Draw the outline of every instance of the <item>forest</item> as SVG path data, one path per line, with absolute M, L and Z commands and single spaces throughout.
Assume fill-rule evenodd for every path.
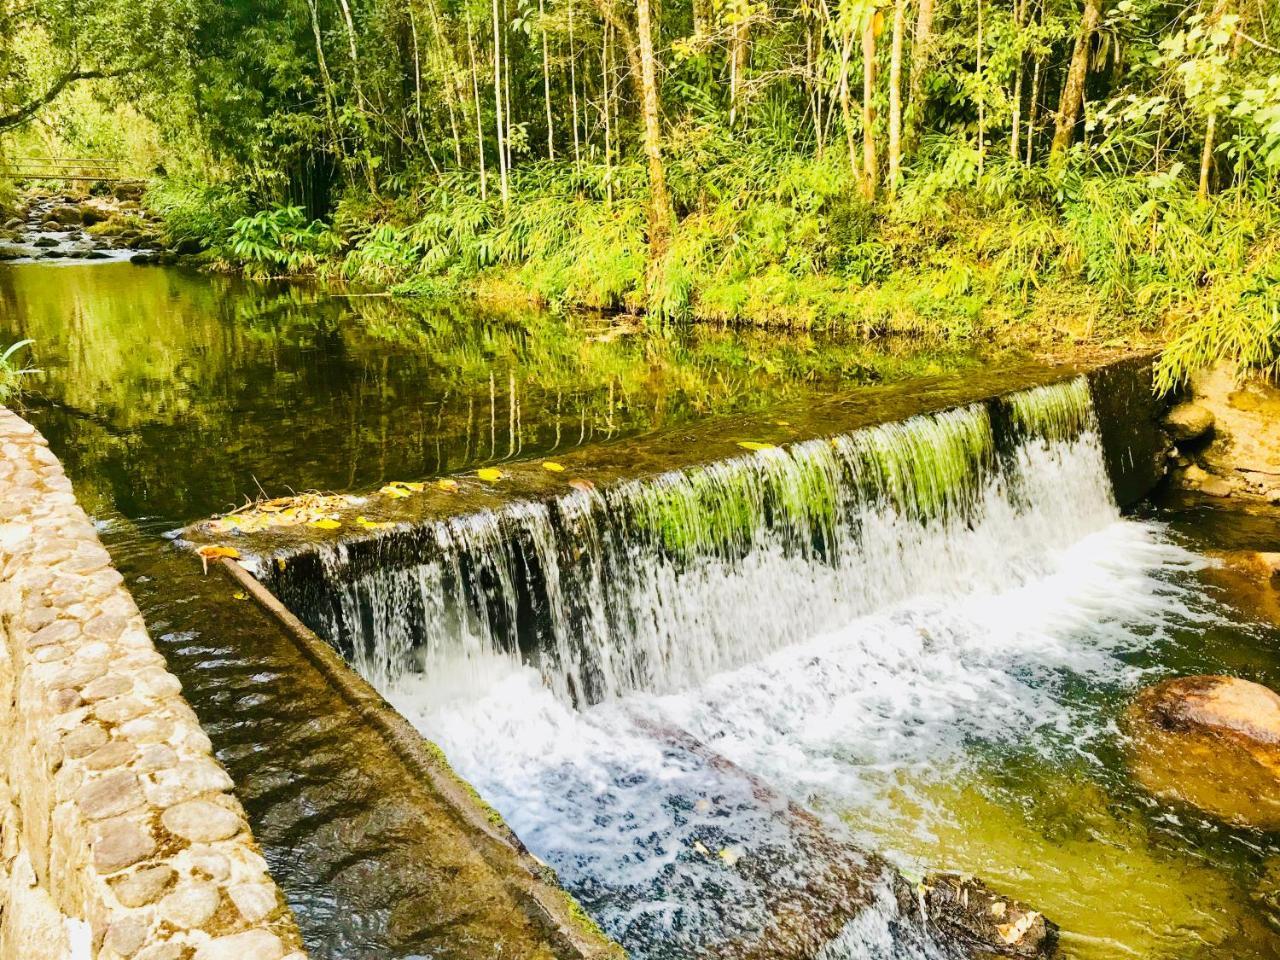
M 688 320 L 964 341 L 1163 345 L 1159 385 L 1172 389 L 1203 364 L 1225 357 L 1274 373 L 1280 365 L 1280 5 L 1271 0 L 153 0 L 0 0 L 0 149 L 5 157 L 48 154 L 117 158 L 150 182 L 145 203 L 164 218 L 166 232 L 217 268 L 388 287 L 403 295 L 442 296 L 459 291 L 642 314 L 650 324 Z

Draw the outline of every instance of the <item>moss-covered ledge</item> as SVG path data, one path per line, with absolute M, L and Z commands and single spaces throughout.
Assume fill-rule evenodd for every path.
M 0 960 L 303 960 L 297 927 L 254 841 L 229 777 L 212 756 L 210 743 L 146 631 L 141 615 L 44 439 L 15 413 L 0 407 L 0 775 Z

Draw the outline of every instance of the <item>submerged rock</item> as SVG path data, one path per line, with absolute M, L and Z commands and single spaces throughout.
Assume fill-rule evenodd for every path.
M 943 934 L 946 941 L 955 943 L 978 956 L 1048 958 L 1055 955 L 1058 941 L 1058 927 L 1038 912 L 1017 901 L 997 894 L 976 878 L 960 874 L 939 872 L 927 875 L 920 888 L 920 908 L 924 910 L 926 923 Z
M 1164 424 L 1174 440 L 1182 442 L 1192 441 L 1202 438 L 1215 427 L 1215 415 L 1209 409 L 1196 403 L 1188 402 L 1173 407 L 1164 417 Z
M 1199 676 L 1169 680 L 1141 691 L 1130 708 L 1126 721 L 1131 736 L 1130 763 L 1136 780 L 1156 796 L 1182 801 L 1217 819 L 1237 825 L 1267 830 L 1280 829 L 1280 695 L 1261 685 L 1238 678 L 1219 676 Z

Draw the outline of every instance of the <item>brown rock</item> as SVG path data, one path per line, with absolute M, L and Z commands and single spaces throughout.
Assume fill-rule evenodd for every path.
M 94 713 L 101 721 L 116 725 L 143 715 L 148 709 L 147 705 L 136 698 L 128 696 L 120 696 L 99 702 L 94 709 Z
M 277 899 L 275 886 L 269 883 L 244 883 L 230 887 L 228 892 L 234 904 L 245 921 L 251 924 L 264 919 L 277 908 Z
M 101 873 L 112 873 L 132 865 L 151 856 L 156 850 L 155 840 L 149 828 L 144 824 L 134 819 L 120 817 L 96 824 L 92 836 L 92 843 L 95 867 Z
M 104 729 L 96 724 L 85 724 L 75 728 L 63 737 L 63 745 L 64 753 L 68 758 L 76 759 L 86 756 L 103 746 L 107 741 L 108 737 Z
M 108 928 L 104 942 L 104 947 L 123 957 L 131 957 L 139 951 L 145 943 L 149 930 L 149 922 L 144 916 L 134 915 L 115 920 Z
M 140 869 L 129 875 L 113 880 L 112 887 L 120 903 L 127 908 L 136 908 L 144 906 L 156 900 L 167 888 L 176 876 L 175 871 L 167 865 Z
M 165 897 L 157 906 L 158 916 L 178 929 L 187 929 L 204 925 L 216 913 L 221 898 L 217 887 L 207 883 L 193 882 L 180 885 Z
M 130 692 L 132 688 L 132 682 L 126 677 L 119 674 L 108 674 L 88 684 L 81 692 L 85 702 L 91 702 L 119 696 Z
M 63 643 L 78 638 L 81 632 L 80 624 L 72 620 L 55 620 L 41 628 L 28 639 L 27 644 L 28 649 L 34 649 L 47 644 Z
M 1217 676 L 1199 676 L 1166 681 L 1141 691 L 1127 714 L 1130 762 L 1135 777 L 1153 794 L 1182 801 L 1218 819 L 1235 824 L 1269 830 L 1280 829 L 1280 696 L 1264 686 L 1237 678 Z
M 285 949 L 279 938 L 268 931 L 259 929 L 216 938 L 207 942 L 196 951 L 194 960 L 279 960 L 284 955 Z
M 120 740 L 114 740 L 101 747 L 85 758 L 85 764 L 89 769 L 99 771 L 112 769 L 128 765 L 137 756 L 137 748 L 126 741 Z
M 77 794 L 76 801 L 83 816 L 92 821 L 118 816 L 143 805 L 145 801 L 136 774 L 126 769 L 110 773 L 85 785 Z
M 172 806 L 162 814 L 162 823 L 170 832 L 184 839 L 194 842 L 209 842 L 227 839 L 239 832 L 243 824 L 238 816 L 225 808 L 207 800 L 192 800 Z
M 1228 482 L 1219 478 L 1212 478 L 1202 483 L 1200 487 L 1201 492 L 1209 496 L 1220 498 L 1229 498 L 1234 494 L 1235 488 Z
M 167 942 L 150 946 L 146 948 L 136 956 L 135 960 L 182 960 L 190 955 L 190 948 L 173 942 Z

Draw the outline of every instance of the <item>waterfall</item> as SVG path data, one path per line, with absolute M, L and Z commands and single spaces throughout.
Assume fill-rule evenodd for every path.
M 1033 730 L 1048 738 L 1073 736 L 1077 722 L 1053 697 L 1056 671 L 1071 668 L 1106 675 L 1124 668 L 1102 647 L 1137 641 L 1110 621 L 1134 614 L 1158 634 L 1157 612 L 1172 605 L 1146 588 L 1145 565 L 1167 562 L 1138 525 L 1119 524 L 1089 390 L 1081 379 L 821 439 L 814 439 L 542 502 L 523 502 L 430 525 L 412 547 L 396 544 L 398 563 L 371 570 L 338 547 L 324 554 L 320 588 L 282 598 L 320 628 L 496 809 L 603 927 L 638 958 L 764 956 L 783 937 L 781 956 L 843 960 L 935 960 L 952 955 L 903 911 L 902 880 L 883 860 L 858 853 L 841 811 L 877 806 L 879 783 L 906 767 L 945 779 L 972 743 L 1003 744 Z M 1093 647 L 1057 635 L 1079 625 Z M 817 830 L 791 804 L 819 810 Z
M 1000 576 L 1010 553 L 1067 543 L 1115 515 L 1086 380 L 1079 378 L 980 403 L 639 479 L 598 491 L 574 491 L 547 503 L 514 502 L 500 510 L 459 516 L 426 529 L 412 562 L 351 577 L 341 546 L 322 554 L 325 588 L 306 601 L 281 584 L 282 598 L 347 653 L 358 670 L 383 690 L 406 674 L 429 673 L 497 655 L 535 665 L 547 686 L 567 703 L 590 704 L 636 691 L 665 692 L 684 687 L 923 590 L 945 590 Z

